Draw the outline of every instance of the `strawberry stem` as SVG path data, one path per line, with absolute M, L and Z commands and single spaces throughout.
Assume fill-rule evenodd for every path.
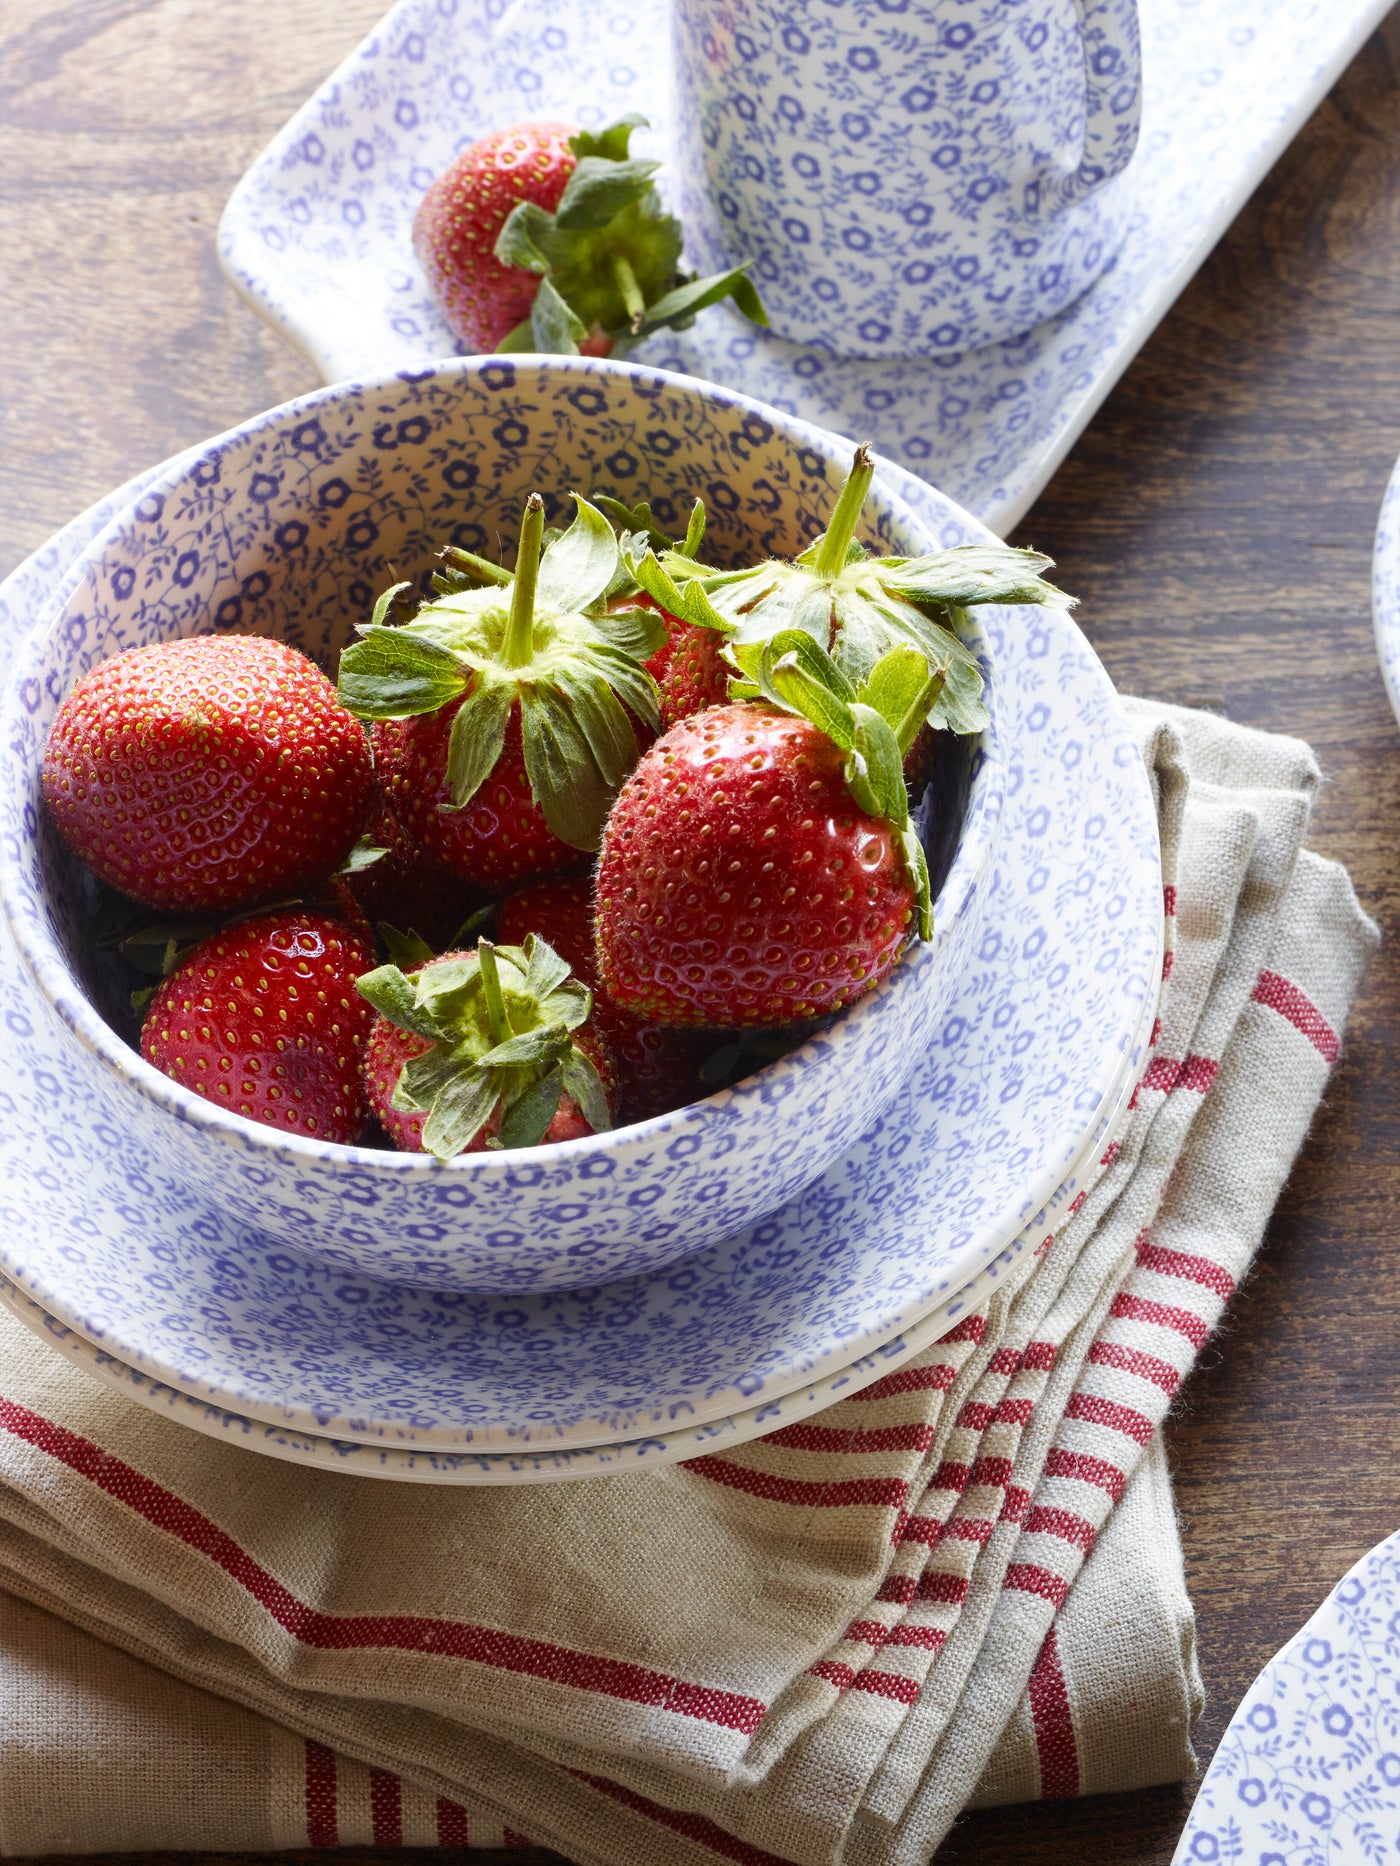
M 533 613 L 544 525 L 543 502 L 538 493 L 532 493 L 527 500 L 522 520 L 515 575 L 512 587 L 511 604 L 500 657 L 505 666 L 518 668 L 528 665 L 533 655 Z
M 641 331 L 646 319 L 646 302 L 632 266 L 625 256 L 615 252 L 611 257 L 611 265 L 616 285 L 629 315 L 633 335 Z
M 493 1044 L 498 1045 L 507 1041 L 515 1034 L 508 1020 L 496 959 L 496 949 L 492 942 L 481 936 L 478 941 L 478 954 L 489 1023 Z
M 862 444 L 856 449 L 850 473 L 843 487 L 828 527 L 812 561 L 812 568 L 819 576 L 833 578 L 845 567 L 848 552 L 874 473 L 874 465 L 868 444 Z

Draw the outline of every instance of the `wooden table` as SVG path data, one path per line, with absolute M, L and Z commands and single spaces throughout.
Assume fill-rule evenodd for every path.
M 1371 537 L 1387 475 L 1400 449 L 1400 17 L 1393 14 L 1342 78 L 1148 344 L 1017 535 L 1054 555 L 1092 641 L 1122 688 L 1208 707 L 1310 739 L 1329 775 L 1316 809 L 1313 845 L 1347 862 L 1364 902 L 1391 929 L 1400 885 L 1400 731 L 1387 708 L 1372 648 L 1368 602 Z M 221 205 L 251 157 L 380 14 L 379 0 L 235 0 L 6 0 L 1 50 L 4 204 L 0 571 L 7 571 L 60 524 L 139 469 L 315 383 L 311 369 L 240 305 L 217 269 L 212 240 Z M 1370 970 L 1330 1092 L 1250 1278 L 1180 1399 L 1168 1432 L 1209 1699 L 1198 1741 L 1207 1759 L 1250 1679 L 1359 1555 L 1400 1524 L 1400 1226 L 1400 941 L 1392 937 Z M 1037 1805 L 969 1818 L 940 1853 L 940 1864 L 1166 1863 L 1191 1800 L 1185 1787 L 1081 1803 Z

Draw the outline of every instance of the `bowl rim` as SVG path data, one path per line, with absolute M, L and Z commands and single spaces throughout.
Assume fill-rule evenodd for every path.
M 654 1146 L 684 1132 L 692 1109 L 733 1107 L 759 1080 L 769 1085 L 802 1069 L 814 1037 L 735 1085 L 642 1122 L 533 1148 L 464 1153 L 444 1162 L 429 1154 L 384 1150 L 290 1134 L 213 1104 L 162 1073 L 114 1031 L 74 981 L 37 899 L 33 913 L 25 909 L 19 875 L 24 841 L 0 836 L 0 915 L 40 996 L 88 1053 L 147 1100 L 182 1124 L 253 1155 L 266 1150 L 306 1169 L 488 1176 L 617 1153 L 620 1144 Z M 481 374 L 490 366 L 543 366 L 562 375 L 640 380 L 728 409 L 751 414 L 831 460 L 852 444 L 845 438 L 718 384 L 614 358 L 485 356 L 440 358 L 427 368 L 405 369 L 333 383 L 267 409 L 185 451 L 92 537 L 14 660 L 3 693 L 0 728 L 7 744 L 22 682 L 55 634 L 68 607 L 142 502 L 173 492 L 199 463 L 276 425 L 289 425 L 354 393 L 369 397 L 403 383 Z M 892 990 L 905 989 L 935 960 L 939 925 L 958 923 L 982 883 L 995 850 L 1005 798 L 1008 753 L 999 733 L 995 666 L 974 610 L 969 623 L 986 681 L 991 725 L 982 733 L 963 820 L 979 826 L 976 838 L 961 835 L 936 902 L 934 942 L 915 942 L 881 984 L 843 1011 L 820 1037 L 841 1046 Z M 882 460 L 876 455 L 876 478 L 883 499 L 916 534 L 928 535 L 928 527 L 881 475 Z M 0 788 L 13 794 L 29 773 L 19 760 L 9 759 L 0 775 Z

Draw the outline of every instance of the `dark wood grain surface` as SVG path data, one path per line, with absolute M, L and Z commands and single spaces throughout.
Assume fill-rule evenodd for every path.
M 1121 688 L 1212 708 L 1311 740 L 1327 772 L 1312 841 L 1348 864 L 1362 898 L 1391 935 L 1368 976 L 1326 1104 L 1273 1222 L 1257 1268 L 1183 1393 L 1168 1431 L 1208 1696 L 1198 1744 L 1207 1760 L 1247 1683 L 1357 1557 L 1400 1524 L 1400 937 L 1400 736 L 1378 677 L 1369 622 L 1370 551 L 1380 497 L 1400 447 L 1400 15 L 1393 14 L 1347 71 L 1151 339 L 1017 534 L 1054 555 L 1089 635 Z M 379 0 L 69 0 L 6 0 L 0 15 L 0 408 L 0 572 L 106 490 L 174 451 L 314 384 L 313 371 L 237 302 L 216 267 L 212 236 L 224 200 L 252 156 L 379 15 Z M 969 1817 L 940 1851 L 940 1864 L 1167 1866 L 1191 1798 L 1188 1787 Z

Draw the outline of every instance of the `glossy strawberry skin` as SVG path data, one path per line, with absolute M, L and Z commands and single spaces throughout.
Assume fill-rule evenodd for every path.
M 533 798 L 525 768 L 518 706 L 511 710 L 502 751 L 494 769 L 464 809 L 451 811 L 446 761 L 452 724 L 460 701 L 429 714 L 375 723 L 372 734 L 376 773 L 390 807 L 417 845 L 458 876 L 497 893 L 526 878 L 560 871 L 577 864 L 581 853 L 553 834 Z
M 897 962 L 914 920 L 914 890 L 891 826 L 860 811 L 843 784 L 843 753 L 807 721 L 747 703 L 714 708 L 674 727 L 645 755 L 625 784 L 607 822 L 596 882 L 599 979 L 608 996 L 638 1017 L 666 1025 L 738 1028 L 778 1025 L 832 1013 L 873 987 Z
M 721 656 L 725 637 L 719 631 L 698 626 L 663 612 L 669 632 L 669 641 L 645 664 L 659 687 L 663 728 L 668 729 L 697 713 L 726 702 L 733 671 Z
M 502 901 L 496 919 L 496 938 L 502 945 L 519 946 L 532 931 L 545 939 L 589 990 L 597 990 L 594 946 L 592 885 L 589 876 L 573 875 L 534 882 L 517 889 Z
M 140 1032 L 145 1061 L 215 1105 L 272 1127 L 308 1138 L 350 1144 L 359 1138 L 367 1113 L 360 1068 L 373 1013 L 356 989 L 355 980 L 375 965 L 372 948 L 347 925 L 312 912 L 288 911 L 238 922 L 200 944 L 175 974 L 160 983 Z
M 423 1152 L 422 1135 L 428 1115 L 394 1109 L 392 1099 L 404 1064 L 430 1047 L 425 1039 L 401 1029 L 380 1016 L 375 1016 L 364 1054 L 364 1082 L 371 1109 L 399 1152 Z M 573 1033 L 575 1041 L 595 1063 L 612 1112 L 617 1112 L 616 1079 L 609 1051 L 587 1024 Z M 540 1144 L 547 1144 L 586 1137 L 594 1132 L 572 1098 L 565 1094 Z M 485 1152 L 500 1131 L 500 1110 L 493 1113 L 464 1151 Z
M 46 749 L 41 783 L 50 814 L 69 847 L 105 882 L 149 906 L 176 913 L 227 912 L 302 892 L 332 874 L 353 847 L 368 807 L 372 780 L 369 750 L 362 727 L 342 706 L 332 685 L 310 660 L 279 642 L 254 637 L 200 637 L 130 650 L 98 665 L 80 679 L 59 710 Z
M 568 145 L 571 128 L 556 122 L 531 122 L 501 130 L 476 142 L 429 187 L 414 217 L 414 249 L 451 329 L 470 353 L 492 352 L 513 328 L 529 315 L 539 279 L 521 268 L 502 266 L 493 253 L 503 224 L 517 203 L 528 200 L 553 213 L 577 162 Z
M 616 1065 L 623 1118 L 630 1122 L 642 1121 L 691 1103 L 708 1093 L 698 1071 L 715 1044 L 696 1033 L 645 1022 L 611 1001 L 598 983 L 595 943 L 592 877 L 576 876 L 535 882 L 513 892 L 501 905 L 496 926 L 503 944 L 520 945 L 528 933 L 538 933 L 566 960 L 577 977 L 595 993 L 592 1019 Z
M 372 927 L 386 922 L 402 932 L 415 932 L 436 951 L 442 950 L 487 897 L 416 844 L 380 794 L 374 805 L 364 833 L 372 844 L 388 852 L 368 868 L 345 879 L 344 886 Z

